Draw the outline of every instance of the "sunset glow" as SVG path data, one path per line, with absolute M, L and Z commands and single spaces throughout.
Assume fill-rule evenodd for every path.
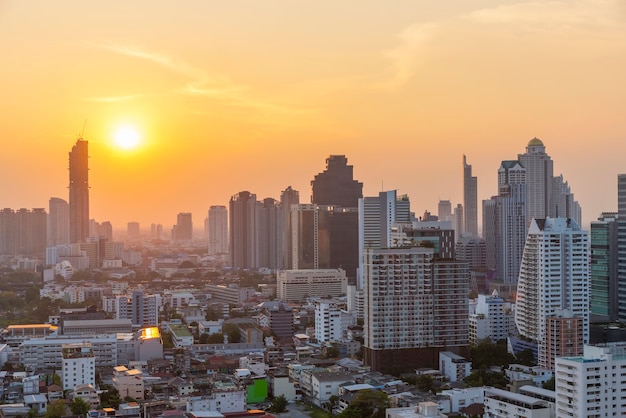
M 140 141 L 140 135 L 136 129 L 131 126 L 122 126 L 115 131 L 114 136 L 114 141 L 117 147 L 126 150 L 130 150 L 135 148 L 139 145 Z

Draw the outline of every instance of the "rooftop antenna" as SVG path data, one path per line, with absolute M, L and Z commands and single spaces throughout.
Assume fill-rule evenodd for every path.
M 85 130 L 87 119 L 85 119 L 84 122 L 82 130 L 79 135 L 79 139 L 83 139 L 84 138 L 83 135 Z

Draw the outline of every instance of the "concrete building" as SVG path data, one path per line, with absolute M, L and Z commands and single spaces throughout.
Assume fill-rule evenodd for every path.
M 538 364 L 543 368 L 554 371 L 555 359 L 559 357 L 571 357 L 583 355 L 583 318 L 573 316 L 572 312 L 566 311 L 556 311 L 555 315 L 546 317 L 546 326 L 545 335 L 540 344 Z
M 556 417 L 595 417 L 616 416 L 624 413 L 626 402 L 626 382 L 624 378 L 626 371 L 626 346 L 622 343 L 593 346 L 585 345 L 583 356 L 556 358 L 555 366 Z
M 145 387 L 143 377 L 143 372 L 138 369 L 129 369 L 124 366 L 118 366 L 113 369 L 113 379 L 112 377 L 113 386 L 118 392 L 121 398 L 131 397 L 136 400 L 143 400 L 144 398 Z
M 69 221 L 70 243 L 77 243 L 84 242 L 89 236 L 89 192 L 88 175 L 89 171 L 88 166 L 88 142 L 82 138 L 79 138 L 69 154 Z
M 472 363 L 463 357 L 448 351 L 443 351 L 439 353 L 439 361 L 440 367 L 439 369 L 444 376 L 451 382 L 461 381 L 471 373 Z
M 69 234 L 69 206 L 68 202 L 60 198 L 52 197 L 49 201 L 47 231 L 47 246 L 66 245 L 70 243 Z
M 318 270 L 286 270 L 277 272 L 277 298 L 284 301 L 303 301 L 308 297 L 317 296 L 322 297 L 329 296 L 333 297 L 347 294 L 347 281 L 345 269 L 320 269 Z
M 331 299 L 320 299 L 315 302 L 315 337 L 319 343 L 339 341 L 346 338 L 344 337 L 349 326 L 356 325 L 356 316 L 340 308 L 339 301 Z
M 555 412 L 554 403 L 547 400 L 495 388 L 489 388 L 485 390 L 484 409 L 484 416 L 491 417 L 502 417 L 509 416 L 533 418 L 553 418 Z
M 470 345 L 476 345 L 482 340 L 489 339 L 494 343 L 507 338 L 512 331 L 514 320 L 511 304 L 499 296 L 495 289 L 491 295 L 478 295 L 475 311 L 469 318 L 469 339 Z
M 256 195 L 246 191 L 242 191 L 237 194 L 232 196 L 229 203 L 229 233 L 230 237 L 229 241 L 231 262 L 231 267 L 239 269 L 251 269 L 258 268 L 257 251 L 257 204 Z
M 601 322 L 617 321 L 619 316 L 618 308 L 619 304 L 618 279 L 618 230 L 617 213 L 603 212 L 596 222 L 591 222 L 590 276 L 591 290 L 590 308 L 592 316 Z
M 546 219 L 533 219 L 527 237 L 518 280 L 517 301 L 515 313 L 515 321 L 519 334 L 540 344 L 546 336 L 546 322 L 548 317 L 553 316 L 560 310 L 570 310 L 573 316 L 582 318 L 582 328 L 583 342 L 587 343 L 589 339 L 589 283 L 588 232 L 581 229 L 573 219 L 559 218 L 550 218 Z
M 63 390 L 72 390 L 79 385 L 95 385 L 95 355 L 91 343 L 77 343 L 73 344 L 62 344 L 62 361 L 61 374 Z
M 477 189 L 477 177 L 472 175 L 472 166 L 467 163 L 466 155 L 463 155 L 463 192 L 464 224 L 463 234 L 467 234 L 470 236 L 478 236 L 478 212 Z
M 282 213 L 282 246 L 281 250 L 282 258 L 282 263 L 280 268 L 289 270 L 295 268 L 293 260 L 293 231 L 291 215 L 291 211 L 292 205 L 296 205 L 300 203 L 299 198 L 299 192 L 293 189 L 289 186 L 281 193 L 280 202 Z
M 469 348 L 468 337 L 468 307 L 467 296 L 469 289 L 467 263 L 436 259 L 433 248 L 403 247 L 382 249 L 369 248 L 365 250 L 364 271 L 365 292 L 364 317 L 364 361 L 375 371 L 388 371 L 400 369 L 426 367 L 436 368 L 439 360 L 438 355 L 439 351 L 452 351 L 466 356 Z
M 172 239 L 175 241 L 191 241 L 193 236 L 193 228 L 192 215 L 193 214 L 189 213 L 182 212 L 177 215 L 177 222 L 174 226 L 172 230 Z
M 225 205 L 215 205 L 210 207 L 208 214 L 208 251 L 209 255 L 223 254 L 228 253 L 228 211 Z

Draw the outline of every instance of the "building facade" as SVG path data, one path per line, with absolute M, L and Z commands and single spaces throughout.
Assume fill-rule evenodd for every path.
M 69 222 L 70 242 L 73 243 L 83 242 L 89 235 L 89 195 L 88 172 L 88 141 L 79 138 L 69 154 Z
M 215 205 L 210 207 L 208 214 L 208 251 L 209 255 L 224 254 L 228 252 L 228 211 L 225 205 Z

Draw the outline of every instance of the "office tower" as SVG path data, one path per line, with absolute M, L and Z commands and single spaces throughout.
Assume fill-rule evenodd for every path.
M 191 241 L 193 233 L 192 214 L 190 213 L 179 213 L 177 216 L 177 223 L 174 227 L 172 231 L 172 239 L 175 241 Z
M 89 222 L 89 232 L 88 237 L 96 237 L 101 235 L 101 226 L 99 222 L 98 222 L 94 219 L 90 219 Z
M 589 340 L 589 287 L 588 232 L 581 229 L 574 220 L 563 218 L 550 218 L 546 219 L 534 219 L 530 225 L 522 258 L 518 282 L 515 318 L 516 326 L 521 336 L 539 343 L 540 353 L 546 331 L 546 317 L 557 315 L 557 311 L 568 310 L 576 317 L 580 317 L 583 322 L 583 340 L 586 344 Z
M 229 203 L 229 231 L 230 237 L 229 244 L 230 248 L 231 266 L 238 269 L 258 268 L 257 259 L 256 245 L 257 239 L 257 227 L 256 225 L 257 217 L 256 213 L 257 207 L 256 195 L 246 191 L 242 191 L 237 194 L 232 196 Z
M 467 163 L 466 155 L 463 155 L 463 202 L 464 213 L 463 232 L 474 236 L 478 236 L 478 214 L 477 191 L 477 177 L 472 175 L 472 166 Z M 460 235 L 456 237 L 459 239 Z
M 466 236 L 457 240 L 455 252 L 456 252 L 456 259 L 468 262 L 470 270 L 481 270 L 486 268 L 486 245 L 485 240 L 477 237 L 470 237 Z
M 555 370 L 556 383 L 555 388 L 557 411 L 556 417 L 607 417 L 623 415 L 626 402 L 626 381 L 623 374 L 626 369 L 626 347 L 623 342 L 593 346 L 585 345 L 583 355 L 576 357 L 562 357 L 556 359 Z
M 353 179 L 353 167 L 347 164 L 347 158 L 343 155 L 331 155 L 326 161 L 327 166 L 325 171 L 316 175 L 311 182 L 312 188 L 312 195 L 311 202 L 319 206 L 327 206 L 329 227 L 329 246 L 330 268 L 344 268 L 351 283 L 356 283 L 356 273 L 359 262 L 358 223 L 358 199 L 362 197 L 362 190 L 363 184 Z
M 497 267 L 497 257 L 498 249 L 497 240 L 498 232 L 496 227 L 497 221 L 497 196 L 493 196 L 488 200 L 483 200 L 482 205 L 482 234 L 486 247 L 486 268 L 495 271 Z M 525 212 L 524 214 L 524 221 L 525 219 Z
M 590 258 L 591 308 L 592 320 L 596 319 L 602 322 L 618 321 L 618 282 L 617 278 L 618 262 L 618 230 L 617 213 L 610 213 L 606 212 L 601 214 L 597 221 L 591 223 L 591 251 Z
M 282 233 L 283 235 L 281 253 L 282 251 L 282 264 L 281 268 L 288 269 L 294 269 L 293 254 L 293 236 L 291 220 L 291 207 L 300 203 L 299 198 L 299 192 L 293 189 L 290 186 L 281 193 L 280 202 L 282 210 Z
M 316 175 L 311 183 L 312 189 L 312 194 L 311 203 L 319 205 L 332 205 L 344 207 L 357 207 L 358 203 L 358 199 L 362 197 L 362 190 L 363 184 L 353 179 L 353 166 L 347 164 L 347 158 L 343 155 L 331 155 L 326 161 L 326 170 Z
M 439 351 L 451 351 L 463 355 L 468 355 L 468 282 L 467 263 L 450 260 L 436 260 L 433 248 L 407 247 L 392 248 L 366 248 L 364 254 L 364 363 L 376 371 L 396 371 L 420 367 L 437 367 Z
M 127 223 L 127 235 L 128 239 L 136 239 L 140 238 L 140 226 L 139 222 L 133 221 Z
M 554 177 L 553 162 L 546 153 L 544 143 L 538 138 L 532 138 L 526 148 L 526 153 L 518 155 L 519 161 L 526 171 L 526 222 L 528 226 L 532 218 L 541 219 L 550 217 L 573 218 L 579 225 L 581 221 L 581 210 L 579 204 L 575 201 L 568 185 L 564 180 L 562 176 Z
M 70 243 L 69 230 L 69 204 L 63 199 L 52 197 L 49 201 L 49 209 L 47 227 L 47 246 L 65 245 Z
M 101 236 L 102 238 L 103 236 L 106 241 L 113 241 L 113 230 L 112 225 L 110 221 L 105 221 L 101 223 L 100 233 L 101 231 Z
M 282 211 L 278 201 L 272 198 L 266 198 L 261 202 L 257 202 L 257 239 L 256 246 L 258 267 L 264 267 L 273 270 L 280 269 L 282 257 L 282 215 Z
M 89 195 L 88 172 L 88 141 L 79 138 L 69 154 L 69 218 L 70 242 L 73 243 L 83 242 L 89 235 Z
M 619 174 L 617 183 L 618 207 L 617 221 L 618 235 L 618 255 L 617 269 L 618 291 L 618 316 L 620 321 L 626 321 L 626 174 Z
M 220 205 L 215 205 L 210 207 L 208 214 L 208 249 L 209 255 L 224 254 L 228 252 L 228 212 L 226 206 Z
M 452 206 L 450 200 L 440 200 L 438 204 L 438 217 L 440 221 L 450 221 L 452 216 Z

